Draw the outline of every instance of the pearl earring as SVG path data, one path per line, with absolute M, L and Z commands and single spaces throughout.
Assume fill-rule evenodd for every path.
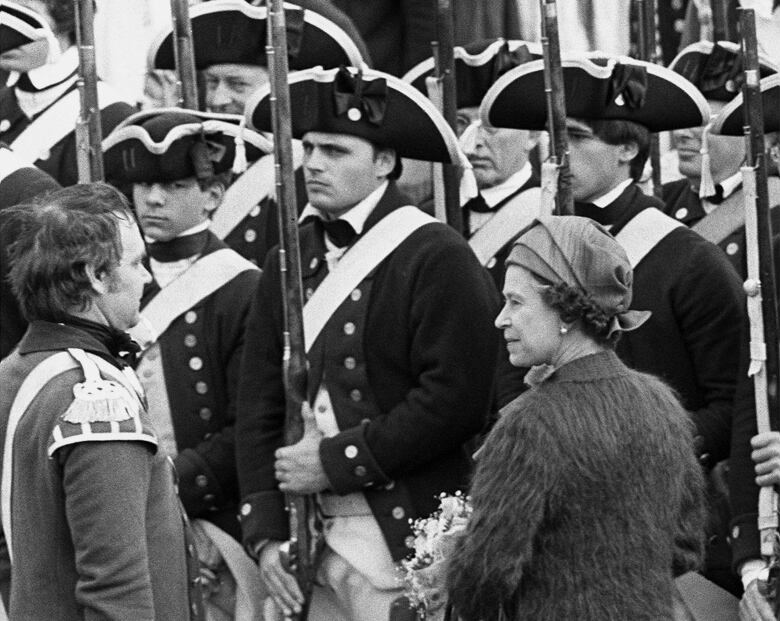
M 567 326 L 563 325 L 562 325 L 559 330 L 560 334 L 562 335 L 567 334 L 569 330 Z

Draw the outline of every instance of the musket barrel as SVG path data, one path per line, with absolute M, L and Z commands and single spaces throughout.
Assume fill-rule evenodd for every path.
M 545 84 L 548 112 L 548 131 L 550 135 L 550 149 L 551 161 L 556 162 L 559 170 L 555 214 L 562 215 L 574 213 L 569 167 L 568 134 L 566 128 L 565 90 L 561 62 L 556 0 L 540 0 L 542 13 L 542 38 L 544 61 Z
M 436 4 L 436 30 L 437 40 L 433 45 L 435 50 L 434 55 L 436 67 L 436 73 L 440 83 L 442 98 L 442 115 L 453 130 L 457 132 L 457 94 L 455 73 L 453 12 L 451 0 L 434 0 Z M 460 204 L 459 186 L 460 172 L 457 166 L 452 164 L 443 164 L 442 169 L 446 221 L 453 228 L 459 232 L 463 232 L 463 225 Z
M 191 109 L 198 109 L 198 97 L 196 71 L 191 23 L 189 16 L 189 9 L 188 0 L 171 0 L 172 29 L 174 58 L 176 67 L 177 79 L 178 100 L 179 106 Z
M 102 151 L 102 130 L 97 89 L 97 76 L 94 37 L 94 13 L 93 0 L 73 0 L 76 20 L 76 34 L 79 57 L 79 72 L 78 87 L 81 105 L 79 118 L 76 123 L 77 159 L 79 181 L 83 183 L 104 180 L 104 173 Z

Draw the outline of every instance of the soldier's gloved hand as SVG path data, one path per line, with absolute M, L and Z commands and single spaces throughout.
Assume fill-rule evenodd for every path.
M 756 484 L 760 486 L 780 485 L 780 433 L 775 431 L 758 434 L 751 439 L 751 445 L 753 449 L 751 457 L 755 464 L 756 479 Z
M 283 542 L 273 541 L 268 543 L 262 548 L 259 558 L 259 565 L 262 579 L 271 597 L 276 605 L 287 618 L 302 611 L 303 596 L 293 575 L 285 569 L 280 556 L 280 548 Z
M 761 591 L 761 584 L 767 584 L 757 578 L 749 584 L 742 597 L 739 608 L 739 613 L 740 621 L 776 621 L 771 605 Z

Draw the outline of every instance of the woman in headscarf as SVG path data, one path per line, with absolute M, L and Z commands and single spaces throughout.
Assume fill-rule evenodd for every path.
M 531 369 L 525 381 L 532 387 L 502 410 L 500 419 L 480 450 L 471 492 L 474 513 L 449 565 L 449 596 L 459 617 L 467 621 L 505 619 L 602 621 L 672 619 L 674 576 L 697 566 L 702 554 L 703 506 L 701 469 L 696 461 L 688 416 L 669 387 L 657 378 L 631 370 L 618 359 L 613 348 L 621 332 L 638 328 L 650 313 L 630 310 L 632 271 L 624 250 L 601 226 L 586 218 L 566 216 L 538 218 L 518 239 L 508 259 L 504 294 L 506 302 L 495 323 L 503 331 L 511 364 Z

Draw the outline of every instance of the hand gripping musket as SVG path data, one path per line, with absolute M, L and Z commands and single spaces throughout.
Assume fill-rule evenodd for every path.
M 435 77 L 428 78 L 427 84 L 430 97 L 440 110 L 448 124 L 457 132 L 457 99 L 455 76 L 453 12 L 450 0 L 431 0 L 437 2 L 436 21 L 436 30 L 437 40 L 432 42 L 432 47 L 435 66 Z M 453 164 L 433 164 L 434 178 L 434 199 L 437 217 L 444 221 L 459 232 L 464 231 L 460 206 L 459 168 Z
M 286 402 L 285 429 L 285 441 L 287 445 L 298 443 L 309 425 L 315 424 L 313 419 L 303 420 L 302 405 L 306 399 L 307 371 L 303 325 L 303 295 L 292 148 L 287 46 L 283 0 L 274 0 L 269 7 L 269 43 L 266 49 L 270 76 L 272 120 L 276 179 L 276 200 L 279 208 L 280 242 L 279 256 L 282 291 L 284 330 L 284 379 Z M 283 546 L 283 562 L 290 572 L 294 574 L 305 599 L 303 611 L 296 619 L 306 619 L 311 592 L 323 543 L 314 495 L 304 495 L 288 493 L 286 499 L 291 539 Z
M 778 402 L 778 360 L 780 353 L 778 342 L 778 321 L 775 279 L 772 250 L 772 238 L 763 132 L 764 128 L 754 10 L 741 8 L 742 51 L 745 62 L 745 80 L 743 86 L 744 114 L 744 129 L 747 151 L 747 165 L 741 169 L 744 187 L 748 277 L 745 283 L 750 330 L 750 365 L 748 374 L 753 377 L 755 395 L 757 427 L 759 434 L 778 428 L 777 416 L 780 409 Z M 780 604 L 778 593 L 778 496 L 776 488 L 764 486 L 759 491 L 758 524 L 762 555 L 770 566 L 769 596 L 774 600 L 775 615 Z
M 656 18 L 654 0 L 634 0 L 638 21 L 637 26 L 637 58 L 647 62 L 655 62 Z M 650 137 L 650 148 L 649 159 L 651 167 L 651 175 L 653 193 L 657 198 L 661 198 L 662 188 L 659 139 L 658 134 L 652 133 Z
M 97 78 L 94 39 L 94 11 L 93 0 L 73 0 L 76 20 L 76 34 L 79 57 L 79 66 L 77 86 L 80 97 L 80 112 L 76 124 L 75 131 L 77 150 L 77 165 L 79 182 L 84 183 L 104 180 L 103 160 L 101 147 L 102 139 L 102 131 L 97 89 Z
M 558 34 L 557 11 L 556 0 L 540 0 L 542 20 L 542 35 L 541 39 L 543 52 L 545 93 L 548 113 L 549 155 L 547 159 L 542 165 L 542 213 L 554 213 L 558 215 L 566 215 L 574 213 L 569 170 L 568 134 L 566 128 L 566 114 L 564 85 L 560 54 L 560 44 Z
M 172 21 L 174 61 L 176 67 L 177 83 L 178 106 L 195 110 L 199 109 L 196 75 L 196 69 L 188 0 L 170 0 Z

